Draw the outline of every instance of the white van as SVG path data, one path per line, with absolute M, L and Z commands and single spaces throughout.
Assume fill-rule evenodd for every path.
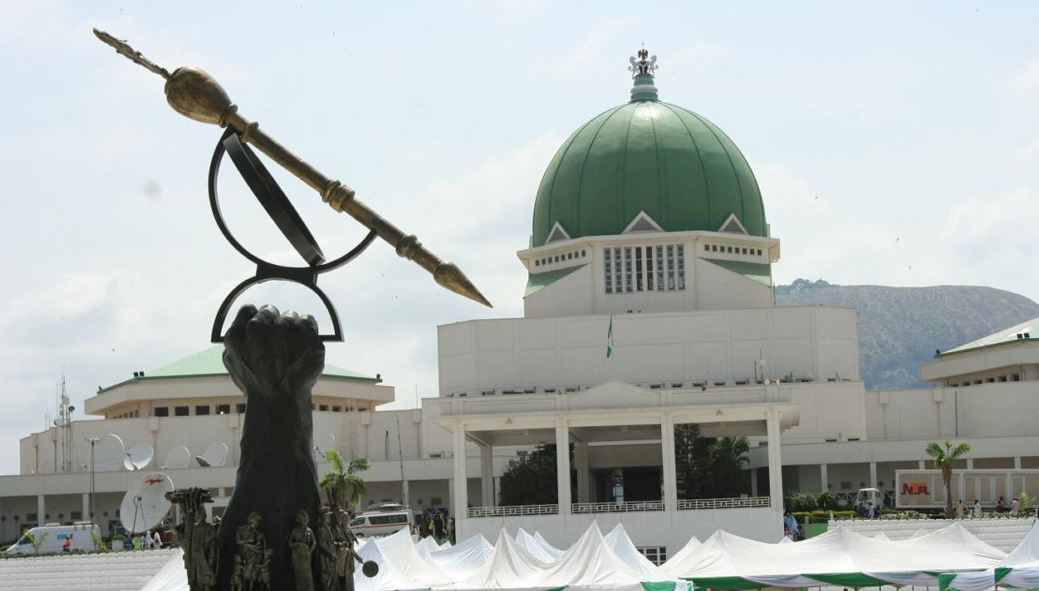
M 63 525 L 52 523 L 32 528 L 28 531 L 34 536 L 44 536 L 42 544 L 39 549 L 39 554 L 64 552 L 66 538 L 71 538 L 70 547 L 71 551 L 91 552 L 95 550 L 92 531 L 100 533 L 99 527 L 95 524 L 83 522 L 72 525 Z M 6 550 L 6 554 L 33 554 L 35 551 L 28 535 L 24 535 Z
M 384 536 L 392 534 L 402 529 L 412 530 L 414 525 L 414 515 L 410 508 L 396 503 L 386 503 L 369 510 L 358 516 L 350 522 L 350 528 L 357 537 Z

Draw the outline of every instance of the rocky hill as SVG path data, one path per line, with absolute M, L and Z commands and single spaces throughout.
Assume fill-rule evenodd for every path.
M 993 288 L 965 286 L 903 287 L 834 285 L 822 280 L 813 281 L 798 278 L 791 285 L 777 286 L 775 290 L 777 305 L 810 305 L 815 304 L 856 308 L 858 312 L 860 350 L 863 380 L 868 389 L 891 389 L 928 385 L 919 378 L 919 366 L 932 359 L 936 349 L 944 351 L 1035 317 L 1039 317 L 1039 305 L 1024 296 Z

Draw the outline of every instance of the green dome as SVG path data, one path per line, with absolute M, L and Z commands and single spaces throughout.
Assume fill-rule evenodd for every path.
M 763 203 L 753 172 L 735 144 L 714 124 L 689 110 L 656 100 L 656 88 L 640 86 L 637 79 L 632 101 L 602 113 L 578 129 L 556 152 L 542 179 L 534 206 L 532 246 L 544 245 L 557 221 L 570 237 L 621 234 L 642 210 L 666 231 L 718 231 L 733 213 L 750 235 L 767 236 Z

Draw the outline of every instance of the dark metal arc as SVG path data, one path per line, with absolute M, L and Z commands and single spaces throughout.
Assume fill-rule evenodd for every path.
M 320 336 L 323 341 L 342 341 L 344 337 L 338 315 L 329 298 L 317 285 L 318 275 L 345 265 L 366 250 L 378 235 L 373 229 L 350 251 L 326 263 L 319 247 L 306 226 L 280 188 L 248 146 L 242 143 L 234 129 L 228 129 L 221 137 L 215 149 L 209 170 L 208 189 L 211 209 L 219 230 L 235 250 L 257 265 L 256 275 L 240 283 L 225 297 L 218 310 L 211 333 L 211 341 L 217 343 L 225 341 L 221 333 L 230 307 L 239 296 L 251 286 L 274 280 L 293 282 L 307 287 L 321 299 L 332 321 L 334 333 Z M 311 266 L 289 267 L 271 263 L 257 256 L 244 247 L 231 233 L 221 213 L 217 188 L 219 170 L 225 151 L 229 154 L 249 187 L 285 236 Z

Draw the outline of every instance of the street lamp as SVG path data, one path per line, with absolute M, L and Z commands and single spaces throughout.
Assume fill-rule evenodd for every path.
M 87 440 L 90 444 L 90 520 L 93 525 L 96 513 L 95 508 L 95 465 L 94 458 L 95 444 L 102 438 L 98 437 L 88 437 Z

